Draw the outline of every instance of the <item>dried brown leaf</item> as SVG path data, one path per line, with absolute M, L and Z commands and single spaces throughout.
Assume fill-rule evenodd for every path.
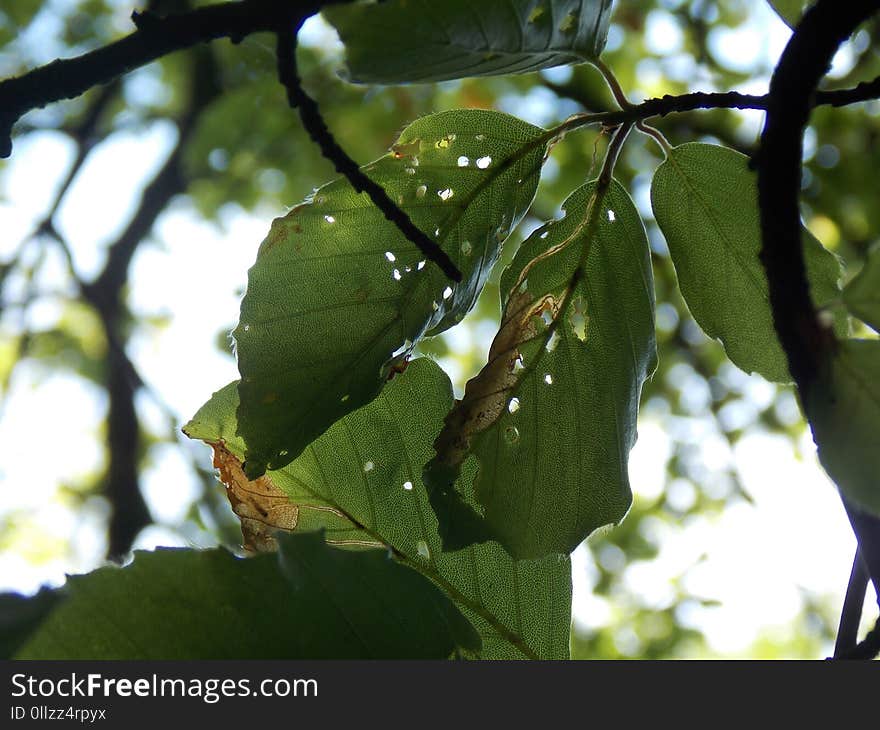
M 463 399 L 457 401 L 445 420 L 444 427 L 434 443 L 437 461 L 456 468 L 463 462 L 469 452 L 470 440 L 474 435 L 491 427 L 508 407 L 508 396 L 519 380 L 522 361 L 520 346 L 542 334 L 549 336 L 547 328 L 542 319 L 547 312 L 554 322 L 564 299 L 548 293 L 537 300 L 522 286 L 512 292 L 505 308 L 500 328 L 490 348 L 487 365 L 467 383 Z
M 272 534 L 278 530 L 292 531 L 296 529 L 299 515 L 299 507 L 291 502 L 289 497 L 265 475 L 251 482 L 244 474 L 241 461 L 227 449 L 222 442 L 211 444 L 214 454 L 213 465 L 218 469 L 233 511 L 240 519 L 245 548 L 258 552 L 274 552 L 278 545 Z

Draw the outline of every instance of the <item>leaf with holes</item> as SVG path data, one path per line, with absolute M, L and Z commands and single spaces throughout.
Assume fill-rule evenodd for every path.
M 843 291 L 843 300 L 850 313 L 862 320 L 876 330 L 880 332 L 880 248 L 874 248 L 860 271 L 846 286 Z
M 325 8 L 322 15 L 336 27 L 346 48 L 348 78 L 354 82 L 379 84 L 422 83 L 469 77 L 528 72 L 597 58 L 605 46 L 612 6 L 611 0 L 451 0 L 440 3 L 429 0 L 391 0 L 381 4 L 352 4 Z
M 785 355 L 778 341 L 772 318 L 766 275 L 759 259 L 761 236 L 755 174 L 748 169 L 748 158 L 732 149 L 701 143 L 690 143 L 673 148 L 655 173 L 651 193 L 653 212 L 668 244 L 682 294 L 694 318 L 706 334 L 721 341 L 731 361 L 746 372 L 756 372 L 770 380 L 787 383 L 791 380 Z M 804 229 L 803 236 L 805 261 L 813 298 L 821 308 L 839 299 L 840 261 Z M 845 312 L 835 314 L 835 330 L 844 336 L 848 328 Z
M 359 552 L 341 551 L 327 546 L 319 533 L 279 536 L 280 553 L 243 559 L 222 550 L 203 551 L 171 549 L 136 553 L 134 561 L 126 567 L 104 567 L 86 575 L 74 576 L 55 595 L 60 599 L 16 654 L 20 659 L 199 659 L 444 658 L 464 650 L 478 653 L 481 643 L 474 629 L 442 592 L 416 572 L 390 559 L 384 549 Z
M 864 510 L 880 516 L 880 408 L 880 341 L 848 339 L 839 343 L 836 350 L 829 358 L 818 381 L 810 389 L 805 409 L 812 427 L 820 461 L 845 496 Z
M 538 229 L 525 241 L 502 278 L 501 291 L 507 292 L 501 327 L 490 349 L 488 364 L 467 385 L 464 398 L 453 407 L 435 444 L 436 456 L 425 469 L 432 488 L 447 491 L 471 454 L 480 466 L 475 490 L 491 531 L 515 557 L 533 557 L 553 552 L 568 553 L 597 527 L 622 520 L 632 501 L 627 471 L 628 454 L 636 439 L 636 419 L 642 383 L 656 366 L 653 285 L 646 235 L 638 214 L 626 191 L 616 181 L 605 187 L 592 182 L 574 192 L 564 204 L 565 216 Z M 451 545 L 467 540 L 452 525 L 448 533 Z
M 409 214 L 416 225 L 436 238 L 464 275 L 461 283 L 453 286 L 436 266 L 424 261 L 418 249 L 362 194 L 356 193 L 345 179 L 319 188 L 311 199 L 274 222 L 251 270 L 235 336 L 241 381 L 238 426 L 247 446 L 245 469 L 249 479 L 290 462 L 333 422 L 376 397 L 393 366 L 408 356 L 415 342 L 426 333 L 437 333 L 461 320 L 474 303 L 512 226 L 520 220 L 533 199 L 551 134 L 506 114 L 481 110 L 457 110 L 425 117 L 408 126 L 388 155 L 363 168 Z
M 336 546 L 355 547 L 381 547 L 382 544 L 365 536 L 360 528 L 339 511 L 307 492 L 297 494 L 295 499 L 281 490 L 265 474 L 252 481 L 247 479 L 243 471 L 241 461 L 227 449 L 222 440 L 211 444 L 214 451 L 214 466 L 218 469 L 233 511 L 240 519 L 245 548 L 258 552 L 271 552 L 277 548 L 276 533 L 322 529 L 327 533 L 327 542 Z M 236 389 L 234 383 L 226 387 Z
M 478 545 L 456 552 L 442 552 L 437 522 L 421 477 L 421 467 L 432 455 L 431 443 L 453 401 L 450 381 L 440 368 L 428 359 L 417 359 L 388 385 L 374 401 L 337 422 L 297 459 L 280 470 L 270 471 L 265 476 L 297 503 L 306 495 L 320 500 L 362 527 L 364 535 L 390 545 L 401 561 L 431 579 L 447 593 L 482 636 L 482 658 L 567 658 L 568 652 L 570 613 L 570 561 L 554 555 L 541 560 L 516 562 L 495 542 Z M 241 459 L 245 444 L 236 435 L 236 389 L 227 387 L 218 392 L 185 428 L 187 435 L 213 443 L 223 440 L 227 449 Z M 475 472 L 466 465 L 462 478 L 464 497 L 475 508 L 470 487 Z

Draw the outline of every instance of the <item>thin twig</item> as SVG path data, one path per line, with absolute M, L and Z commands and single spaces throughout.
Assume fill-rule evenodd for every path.
M 304 127 L 313 141 L 317 144 L 326 158 L 334 163 L 335 169 L 345 177 L 356 191 L 366 193 L 375 206 L 431 261 L 439 266 L 446 276 L 457 282 L 461 281 L 461 273 L 446 252 L 415 225 L 407 214 L 390 199 L 384 188 L 368 177 L 336 141 L 321 115 L 316 102 L 304 91 L 297 72 L 296 57 L 296 33 L 299 27 L 289 25 L 296 18 L 289 18 L 277 31 L 277 56 L 279 80 L 285 88 L 290 106 L 297 109 Z
M 852 651 L 858 643 L 858 632 L 868 581 L 868 574 L 861 557 L 860 551 L 857 546 L 840 618 L 833 658 L 840 658 Z

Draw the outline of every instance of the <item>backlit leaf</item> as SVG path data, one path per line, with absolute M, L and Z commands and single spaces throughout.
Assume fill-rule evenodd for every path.
M 592 182 L 573 193 L 564 204 L 565 217 L 542 226 L 525 241 L 502 278 L 501 292 L 508 292 L 499 332 L 492 345 L 486 367 L 468 383 L 463 400 L 455 404 L 435 445 L 437 456 L 426 469 L 432 488 L 444 489 L 443 479 L 452 480 L 471 453 L 479 464 L 476 492 L 491 530 L 515 557 L 534 557 L 552 552 L 567 553 L 598 527 L 621 520 L 632 502 L 626 462 L 635 442 L 637 410 L 642 383 L 655 367 L 653 288 L 647 241 L 640 218 L 625 190 L 616 182 L 606 189 Z M 465 537 L 456 538 L 454 524 L 449 531 L 453 545 Z
M 791 380 L 785 355 L 778 341 L 772 319 L 766 275 L 759 259 L 761 238 L 755 174 L 748 169 L 748 158 L 734 150 L 714 145 L 691 143 L 673 148 L 655 173 L 651 193 L 653 212 L 668 244 L 682 294 L 694 318 L 706 334 L 721 341 L 731 361 L 746 372 L 756 372 L 770 380 L 787 383 Z M 821 308 L 839 298 L 840 261 L 804 229 L 804 255 L 813 299 Z M 847 332 L 846 315 L 836 314 L 835 328 L 840 335 Z
M 527 72 L 597 58 L 605 45 L 612 5 L 611 0 L 448 0 L 439 3 L 429 0 L 392 0 L 379 4 L 350 4 L 325 8 L 322 13 L 337 29 L 346 47 L 348 78 L 357 83 L 422 83 L 469 77 Z
M 770 5 L 789 27 L 794 28 L 798 23 L 804 12 L 816 0 L 768 0 Z
M 311 199 L 274 222 L 250 272 L 239 323 L 234 332 L 240 371 L 239 429 L 247 445 L 245 472 L 252 478 L 290 462 L 332 423 L 377 396 L 392 366 L 405 358 L 422 335 L 441 331 L 459 321 L 473 305 L 512 226 L 518 222 L 533 199 L 550 134 L 506 114 L 479 110 L 458 110 L 425 117 L 408 126 L 388 155 L 364 168 L 411 217 L 417 226 L 435 237 L 463 273 L 463 282 L 454 286 L 433 263 L 426 263 L 418 249 L 362 194 L 357 194 L 344 179 L 321 187 Z
M 880 341 L 851 339 L 840 342 L 817 383 L 811 389 L 806 406 L 806 411 L 812 427 L 820 461 L 845 496 L 863 509 L 880 516 L 880 381 Z
M 40 659 L 191 659 L 446 658 L 460 647 L 476 653 L 480 641 L 474 630 L 444 594 L 418 573 L 390 559 L 383 549 L 353 553 L 328 547 L 319 533 L 279 536 L 280 554 L 241 559 L 223 550 L 203 551 L 172 549 L 136 553 L 133 563 L 123 568 L 105 567 L 88 574 L 71 577 L 57 595 L 61 600 L 20 649 L 17 658 Z
M 343 418 L 312 444 L 300 457 L 282 469 L 267 472 L 267 476 L 296 503 L 306 494 L 333 507 L 363 528 L 364 533 L 391 546 L 400 560 L 430 578 L 450 596 L 482 636 L 483 658 L 567 658 L 570 617 L 570 563 L 567 557 L 555 556 L 533 561 L 515 561 L 494 541 L 455 552 L 443 552 L 435 517 L 421 477 L 422 466 L 431 457 L 433 440 L 453 402 L 450 380 L 439 367 L 427 359 L 417 359 L 395 377 L 373 402 Z M 244 442 L 235 435 L 236 389 L 229 387 L 220 390 L 184 429 L 188 435 L 214 444 L 221 439 L 232 454 L 242 457 Z M 470 484 L 475 471 L 466 467 L 462 477 L 464 497 L 475 508 Z
M 869 255 L 862 269 L 847 285 L 843 291 L 843 299 L 849 311 L 874 329 L 880 332 L 880 248 L 875 248 Z

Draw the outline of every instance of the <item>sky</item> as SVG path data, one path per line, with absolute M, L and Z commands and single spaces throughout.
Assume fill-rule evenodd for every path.
M 685 588 L 718 604 L 711 607 L 684 606 L 681 621 L 705 631 L 711 650 L 726 655 L 744 654 L 761 631 L 785 637 L 802 606 L 803 590 L 828 596 L 840 606 L 856 545 L 835 489 L 818 465 L 809 433 L 794 448 L 789 440 L 756 432 L 741 439 L 733 451 L 704 418 L 678 423 L 649 403 L 643 410 L 629 469 L 636 499 L 652 500 L 662 492 L 672 429 L 698 446 L 709 476 L 732 462 L 753 504 L 739 500 L 719 516 L 697 517 L 676 528 L 647 522 L 660 533 L 661 551 L 657 561 L 631 563 L 624 580 L 650 607 L 663 608 L 673 600 L 673 579 L 687 569 Z M 32 361 L 17 370 L 0 413 L 0 519 L 17 513 L 29 517 L 0 542 L 0 590 L 36 591 L 41 584 L 61 584 L 66 573 L 85 572 L 100 563 L 105 547 L 101 527 L 107 507 L 98 497 L 75 511 L 66 486 L 101 469 L 104 456 L 98 439 L 107 404 L 101 391 L 58 369 L 49 370 Z M 233 359 L 215 348 L 216 333 L 235 324 L 248 269 L 272 218 L 284 212 L 267 208 L 249 214 L 230 206 L 223 210 L 217 223 L 203 222 L 185 202 L 178 202 L 161 217 L 152 235 L 156 245 L 141 247 L 132 265 L 130 303 L 134 314 L 144 321 L 168 319 L 168 325 L 142 328 L 127 351 L 151 389 L 183 424 L 218 388 L 239 377 Z M 172 149 L 175 134 L 169 124 L 157 121 L 143 133 L 118 132 L 92 154 L 59 211 L 57 226 L 70 243 L 79 277 L 88 279 L 101 269 L 105 247 L 132 211 L 140 190 Z M 0 260 L 6 260 L 44 214 L 72 159 L 73 147 L 62 135 L 46 131 L 19 140 L 0 180 Z M 183 523 L 185 509 L 200 489 L 188 465 L 193 458 L 210 467 L 208 449 L 183 441 L 157 447 L 142 481 L 153 516 L 168 524 Z M 714 33 L 710 40 L 719 55 L 744 68 L 778 57 L 790 32 L 766 7 L 742 30 Z M 612 564 L 621 557 L 582 546 L 573 554 L 573 621 L 584 628 L 601 628 L 615 617 L 615 601 L 593 596 L 598 560 Z M 210 535 L 152 527 L 140 535 L 136 548 L 150 549 L 160 545 L 210 547 Z M 655 51 L 674 54 L 681 41 L 669 15 L 657 10 L 648 20 L 649 43 Z M 758 404 L 772 402 L 778 391 L 759 377 L 744 375 L 731 366 L 728 375 Z M 51 325 L 63 314 L 59 300 L 49 295 L 27 309 L 30 326 Z M 49 247 L 50 259 L 42 277 L 45 290 L 71 293 L 58 250 Z M 448 334 L 453 348 L 488 348 L 489 338 L 483 330 L 459 326 Z M 137 408 L 158 433 L 164 428 L 163 412 L 152 395 L 141 393 Z M 683 506 L 694 499 L 693 487 L 684 481 L 669 486 L 669 497 Z M 539 99 L 515 111 L 547 123 L 548 106 Z M 303 33 L 313 43 L 325 43 L 328 30 L 312 20 Z M 20 324 L 7 312 L 0 321 L 0 344 Z M 442 362 L 460 386 L 469 375 L 452 361 Z M 761 93 L 766 90 L 766 76 L 738 90 Z M 846 50 L 837 57 L 832 74 L 842 73 L 849 63 Z M 698 386 L 693 392 L 695 413 L 703 407 Z M 761 115 L 752 112 L 747 121 L 759 130 Z M 642 81 L 649 94 L 652 70 L 646 69 Z M 782 397 L 780 408 L 794 408 L 790 394 Z M 619 646 L 625 653 L 628 637 L 620 635 Z

